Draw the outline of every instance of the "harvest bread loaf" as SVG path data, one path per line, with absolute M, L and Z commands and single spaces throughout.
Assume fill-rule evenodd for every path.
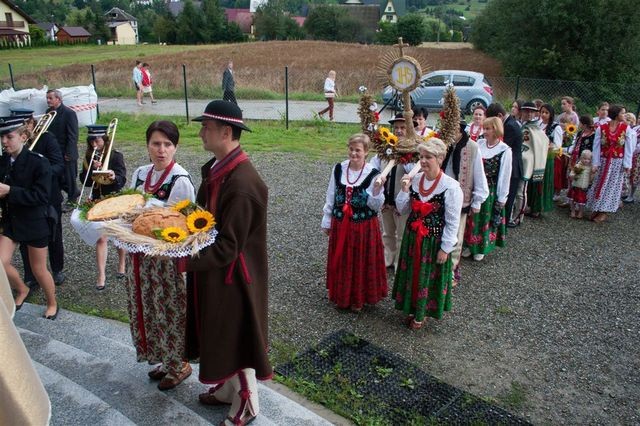
M 155 236 L 153 232 L 154 229 L 162 229 L 170 227 L 177 227 L 183 230 L 187 233 L 189 232 L 186 223 L 186 217 L 181 213 L 169 208 L 154 208 L 143 213 L 134 220 L 132 227 L 133 232 L 142 235 L 148 236 L 154 238 Z
M 137 208 L 144 206 L 145 202 L 143 195 L 139 194 L 129 194 L 108 198 L 99 202 L 90 209 L 87 213 L 87 220 L 92 221 L 100 221 L 117 218 L 118 216 L 131 210 Z

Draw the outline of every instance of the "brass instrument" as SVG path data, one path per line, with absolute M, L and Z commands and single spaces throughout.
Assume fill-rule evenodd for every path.
M 53 110 L 41 116 L 40 116 L 33 130 L 32 135 L 31 142 L 28 149 L 32 151 L 43 133 L 45 133 L 54 119 L 57 113 Z
M 93 182 L 102 185 L 108 185 L 113 183 L 113 180 L 110 176 L 111 172 L 108 168 L 112 148 L 114 143 L 118 120 L 117 118 L 113 118 L 108 126 L 105 143 L 104 147 L 97 161 L 101 163 L 101 166 L 99 170 L 93 170 L 92 176 Z M 93 155 L 92 157 L 92 163 L 94 160 Z
M 101 155 L 100 151 L 95 147 L 91 155 L 91 158 L 87 166 L 87 171 L 84 178 L 82 185 L 80 194 L 78 200 L 79 203 L 82 203 L 82 199 L 88 178 L 91 174 L 91 167 L 94 161 L 98 161 Z M 93 191 L 94 182 L 91 187 L 91 189 L 89 192 L 89 199 Z

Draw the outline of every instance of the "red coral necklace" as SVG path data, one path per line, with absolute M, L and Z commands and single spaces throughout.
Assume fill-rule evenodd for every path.
M 420 180 L 419 185 L 419 192 L 422 197 L 427 197 L 432 193 L 433 193 L 437 186 L 441 178 L 443 173 L 441 169 L 436 178 L 431 186 L 431 187 L 425 189 L 424 187 L 424 183 L 426 179 L 426 174 L 423 173 Z
M 144 190 L 146 193 L 153 194 L 161 187 L 164 181 L 171 171 L 175 163 L 174 159 L 165 169 L 161 176 L 154 185 L 151 185 L 151 180 L 152 176 L 155 166 L 152 166 L 146 176 L 144 184 Z
M 349 178 L 349 172 L 351 163 L 349 160 L 349 162 L 346 175 L 346 180 L 349 185 L 354 185 L 360 178 L 361 177 L 365 167 L 363 166 L 355 180 L 352 183 Z

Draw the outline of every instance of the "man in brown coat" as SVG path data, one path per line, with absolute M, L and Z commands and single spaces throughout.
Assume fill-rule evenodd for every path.
M 215 244 L 201 251 L 199 257 L 189 260 L 187 268 L 191 272 L 188 290 L 187 332 L 187 355 L 189 359 L 200 359 L 200 382 L 213 385 L 208 392 L 199 395 L 200 403 L 211 405 L 231 404 L 228 417 L 220 424 L 227 425 L 244 425 L 258 415 L 257 379 L 264 380 L 271 378 L 272 370 L 267 356 L 268 338 L 268 275 L 266 238 L 268 190 L 241 147 L 239 141 L 242 130 L 250 131 L 243 123 L 241 110 L 232 102 L 217 100 L 208 104 L 203 115 L 193 120 L 202 122 L 200 133 L 204 148 L 215 156 L 202 167 L 202 182 L 197 195 L 197 202 L 214 214 L 218 234 Z

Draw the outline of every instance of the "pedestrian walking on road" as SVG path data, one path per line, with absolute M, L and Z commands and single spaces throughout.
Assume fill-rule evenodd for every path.
M 142 69 L 142 62 L 137 60 L 132 72 L 132 78 L 136 92 L 136 98 L 138 106 L 142 106 L 142 76 L 143 78 Z
M 334 121 L 334 99 L 337 95 L 335 83 L 336 73 L 334 70 L 330 70 L 324 84 L 324 96 L 328 103 L 328 107 L 317 113 L 321 119 L 324 113 L 329 112 L 330 121 Z
M 233 61 L 230 60 L 223 74 L 222 82 L 223 100 L 232 102 L 237 105 L 237 101 L 235 95 L 235 82 L 233 74 Z
M 151 75 L 149 68 L 149 64 L 144 62 L 141 69 L 142 75 L 142 99 L 145 93 L 149 95 L 152 105 L 157 103 L 153 95 L 152 86 L 153 81 Z

